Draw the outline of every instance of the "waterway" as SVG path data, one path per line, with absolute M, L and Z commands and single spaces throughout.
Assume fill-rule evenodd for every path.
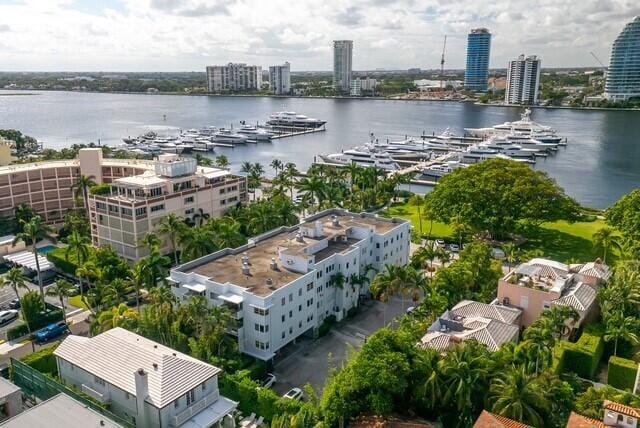
M 368 141 L 372 132 L 381 140 L 402 138 L 406 135 L 437 134 L 448 128 L 461 135 L 464 127 L 483 127 L 518 119 L 522 109 L 507 107 L 490 107 L 457 102 L 249 97 L 223 97 L 57 92 L 33 92 L 33 96 L 14 96 L 0 90 L 0 128 L 14 128 L 43 141 L 46 147 L 59 148 L 75 143 L 98 142 L 105 144 L 120 144 L 123 137 L 136 136 L 149 130 L 168 132 L 211 125 L 229 127 L 244 119 L 247 123 L 264 122 L 273 111 L 289 110 L 327 120 L 326 131 L 312 134 L 232 148 L 217 148 L 216 153 L 228 156 L 235 171 L 243 161 L 260 162 L 271 172 L 267 165 L 275 158 L 296 163 L 301 170 L 313 163 L 315 154 L 336 152 Z M 533 120 L 556 129 L 559 134 L 568 138 L 568 145 L 554 156 L 539 160 L 534 168 L 548 172 L 573 197 L 586 206 L 606 208 L 624 194 L 640 186 L 640 113 L 631 111 L 607 111 L 536 109 L 532 116 Z

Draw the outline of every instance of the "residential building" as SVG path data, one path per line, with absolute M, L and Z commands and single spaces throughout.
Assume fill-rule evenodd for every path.
M 537 320 L 543 311 L 557 305 L 571 306 L 579 313 L 579 319 L 568 328 L 577 328 L 586 320 L 594 319 L 598 314 L 597 291 L 600 285 L 608 280 L 610 273 L 609 268 L 598 260 L 590 263 L 574 265 L 568 265 L 547 259 L 535 258 L 528 262 L 520 265 L 499 280 L 496 304 L 522 309 L 521 326 L 527 327 Z
M 22 411 L 22 390 L 17 386 L 5 378 L 0 377 L 0 421 L 4 421 L 5 419 L 13 417 Z
M 604 412 L 604 416 L 603 421 L 605 426 L 611 426 L 625 428 L 634 428 L 638 427 L 638 423 L 640 420 L 640 409 L 607 400 L 605 400 L 603 404 Z
M 249 65 L 242 63 L 228 63 L 230 64 L 219 66 L 210 66 L 206 67 L 208 90 L 210 92 L 225 92 L 229 91 L 233 92 L 256 91 L 261 89 L 262 83 L 262 67 Z
M 640 99 L 640 16 L 636 16 L 633 20 L 625 26 L 612 45 L 609 67 L 607 71 L 605 87 L 605 97 L 611 101 L 625 101 L 633 98 Z
M 506 90 L 505 95 L 505 102 L 509 104 L 525 104 L 530 105 L 538 103 L 540 82 L 541 59 L 534 55 L 528 56 L 520 55 L 518 59 L 510 61 L 507 68 Z
M 122 428 L 123 426 L 106 417 L 106 416 L 77 401 L 64 393 L 61 393 L 32 407 L 4 422 L 0 423 L 0 427 L 5 428 L 85 428 L 89 427 L 112 428 Z
M 440 351 L 445 351 L 457 345 L 466 340 L 473 339 L 483 344 L 492 352 L 496 351 L 506 342 L 518 342 L 520 329 L 519 322 L 521 311 L 515 308 L 488 304 L 467 300 L 460 302 L 437 319 L 429 328 L 418 344 L 422 349 L 431 348 Z
M 487 28 L 478 28 L 472 29 L 468 35 L 467 42 L 467 53 L 464 86 L 465 90 L 482 92 L 486 92 L 489 73 L 488 74 L 490 60 L 491 34 Z
M 137 428 L 179 427 L 186 428 L 213 427 L 220 428 L 224 419 L 230 420 L 237 404 L 219 394 L 218 377 L 220 369 L 119 327 L 90 338 L 72 335 L 67 337 L 54 352 L 60 377 L 63 383 L 77 388 L 94 399 L 109 406 L 110 412 L 134 423 Z
M 333 85 L 336 90 L 346 94 L 350 93 L 352 76 L 352 65 L 353 41 L 348 40 L 333 41 Z
M 333 315 L 338 321 L 346 316 L 349 310 L 359 305 L 360 297 L 368 294 L 368 287 L 352 280 L 366 276 L 371 280 L 374 270 L 382 271 L 386 264 L 405 265 L 409 260 L 410 223 L 404 220 L 382 218 L 371 214 L 356 214 L 337 209 L 316 213 L 297 226 L 279 228 L 249 240 L 247 245 L 233 249 L 225 249 L 173 269 L 169 275 L 174 293 L 181 302 L 193 296 L 206 296 L 212 306 L 227 306 L 239 322 L 232 333 L 237 336 L 240 351 L 262 360 L 270 360 L 283 347 L 304 334 L 313 335 L 324 321 Z
M 356 78 L 351 81 L 350 92 L 350 96 L 360 96 L 364 93 L 373 95 L 376 87 L 377 87 L 378 83 L 376 79 L 368 78 Z
M 483 410 L 474 424 L 472 428 L 531 428 L 530 426 L 513 420 L 490 412 Z
M 120 255 L 128 260 L 135 261 L 148 254 L 148 249 L 140 243 L 146 234 L 153 231 L 164 216 L 171 213 L 195 221 L 199 218 L 212 218 L 221 217 L 229 208 L 246 201 L 246 178 L 233 175 L 227 170 L 198 166 L 195 159 L 188 157 L 184 158 L 174 154 L 159 155 L 157 160 L 148 163 L 141 173 L 134 175 L 121 175 L 111 172 L 111 195 L 89 195 L 89 214 L 93 244 L 97 246 L 110 246 Z M 94 156 L 92 165 L 102 165 L 102 151 L 97 151 L 81 153 L 81 161 Z M 163 244 L 162 251 L 166 253 L 170 251 L 168 239 Z
M 272 66 L 269 67 L 269 87 L 270 91 L 278 95 L 287 95 L 291 93 L 290 63 L 286 62 L 282 65 Z

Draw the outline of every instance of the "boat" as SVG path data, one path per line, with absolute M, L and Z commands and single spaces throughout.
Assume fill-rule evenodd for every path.
M 246 135 L 250 139 L 258 141 L 267 141 L 271 140 L 274 135 L 273 133 L 268 131 L 264 129 L 255 127 L 256 126 L 242 125 L 237 131 L 238 134 Z
M 266 123 L 269 125 L 279 127 L 290 127 L 313 128 L 318 128 L 326 124 L 326 121 L 308 117 L 307 116 L 290 111 L 284 111 L 282 112 L 278 112 L 270 115 L 269 119 Z
M 343 165 L 347 165 L 354 164 L 365 167 L 375 167 L 380 168 L 386 171 L 395 171 L 400 169 L 399 165 L 391 158 L 387 152 L 380 149 L 373 145 L 367 144 L 367 145 L 346 150 L 340 153 L 325 155 L 320 155 L 321 159 L 328 163 Z
M 453 160 L 451 161 L 447 161 L 443 163 L 435 163 L 426 167 L 421 170 L 422 175 L 438 179 L 460 168 L 466 167 L 467 165 L 460 162 L 460 161 Z
M 470 135 L 476 137 L 485 138 L 493 136 L 502 136 L 514 133 L 526 134 L 530 136 L 535 135 L 542 138 L 546 137 L 550 139 L 555 137 L 558 138 L 555 130 L 548 126 L 542 125 L 531 120 L 531 110 L 526 108 L 519 121 L 507 122 L 487 128 L 465 128 L 465 132 Z
M 460 137 L 458 136 L 449 129 L 451 128 L 446 128 L 441 134 L 430 139 L 429 141 L 433 143 L 449 143 L 453 140 L 459 140 Z
M 212 137 L 212 141 L 216 143 L 239 144 L 246 143 L 247 139 L 248 139 L 246 135 L 239 134 L 232 131 L 224 128 L 220 128 L 214 133 Z
M 474 145 L 469 147 L 466 151 L 462 152 L 459 159 L 461 162 L 468 163 L 478 163 L 488 159 L 496 158 L 501 153 L 497 150 L 491 149 L 477 145 Z

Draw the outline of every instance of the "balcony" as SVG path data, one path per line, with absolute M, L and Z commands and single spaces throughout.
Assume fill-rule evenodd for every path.
M 84 384 L 82 384 L 81 389 L 82 393 L 83 393 L 95 399 L 101 403 L 106 404 L 110 403 L 110 397 L 108 391 L 107 393 L 103 393 L 99 392 Z
M 198 401 L 194 403 L 189 407 L 183 411 L 178 413 L 172 418 L 171 425 L 173 427 L 179 427 L 194 416 L 213 404 L 219 399 L 219 392 L 217 389 L 215 392 L 206 396 Z

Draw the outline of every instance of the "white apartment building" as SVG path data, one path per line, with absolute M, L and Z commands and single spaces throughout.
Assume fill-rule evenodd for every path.
M 360 287 L 352 281 L 352 276 L 366 275 L 370 279 L 375 275 L 373 270 L 382 271 L 386 264 L 406 265 L 409 259 L 410 223 L 403 220 L 381 218 L 371 214 L 356 214 L 336 208 L 313 215 L 297 226 L 279 228 L 249 240 L 248 244 L 235 249 L 225 249 L 173 269 L 169 279 L 175 295 L 182 301 L 196 295 L 207 296 L 211 305 L 228 307 L 239 322 L 232 334 L 237 335 L 241 351 L 262 360 L 270 360 L 283 347 L 303 334 L 314 334 L 326 318 L 332 315 L 341 320 L 350 309 L 358 306 L 360 297 L 368 294 L 368 286 Z M 345 280 L 341 287 L 335 282 L 341 275 Z
M 174 154 L 165 154 L 158 157 L 156 161 L 148 163 L 144 171 L 140 174 L 115 178 L 111 182 L 112 190 L 110 195 L 89 195 L 89 214 L 93 244 L 97 246 L 110 246 L 120 255 L 129 260 L 134 261 L 148 254 L 148 249 L 140 243 L 146 234 L 153 231 L 164 216 L 170 213 L 195 221 L 204 216 L 212 218 L 221 217 L 229 208 L 246 201 L 246 178 L 233 175 L 228 170 L 198 166 L 194 158 L 183 158 Z M 98 151 L 81 153 L 81 158 L 95 157 L 93 164 L 100 165 L 102 152 Z M 163 252 L 168 253 L 170 249 L 168 239 L 163 244 Z
M 356 78 L 351 81 L 350 88 L 350 96 L 358 96 L 362 95 L 363 91 L 370 92 L 372 93 L 375 89 L 377 85 L 377 80 L 369 78 L 359 79 L 361 78 Z
M 507 70 L 507 74 L 505 98 L 505 102 L 509 104 L 537 104 L 539 95 L 541 65 L 541 61 L 536 55 L 528 56 L 520 55 L 518 59 L 510 61 Z
M 208 90 L 210 92 L 237 91 L 253 91 L 260 90 L 262 85 L 262 67 L 249 65 L 242 63 L 231 63 L 221 66 L 210 66 L 206 67 Z
M 286 95 L 290 94 L 291 90 L 290 65 L 289 62 L 285 62 L 283 65 L 269 66 L 269 87 L 270 91 L 278 95 Z
M 68 336 L 54 352 L 60 377 L 63 383 L 73 386 L 100 402 L 109 405 L 109 410 L 116 415 L 132 422 L 138 428 L 158 428 L 162 427 L 191 428 L 233 426 L 232 413 L 238 404 L 220 395 L 218 387 L 218 368 L 121 328 L 114 328 L 91 338 L 73 335 Z
M 340 40 L 338 41 L 334 41 L 333 52 L 333 84 L 335 89 L 343 93 L 350 93 L 352 76 L 352 63 L 353 41 L 349 40 Z

